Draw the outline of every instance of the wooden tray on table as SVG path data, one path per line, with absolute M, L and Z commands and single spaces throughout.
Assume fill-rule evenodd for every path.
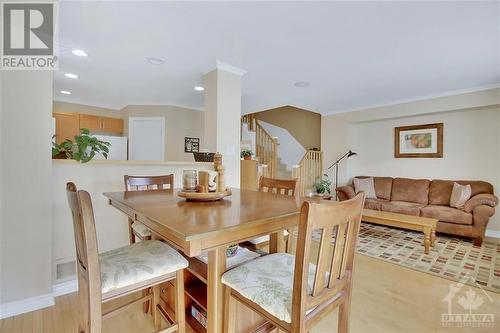
M 230 189 L 229 188 L 222 192 L 188 192 L 180 191 L 178 192 L 178 196 L 184 198 L 189 201 L 207 202 L 220 200 L 227 196 L 233 195 Z

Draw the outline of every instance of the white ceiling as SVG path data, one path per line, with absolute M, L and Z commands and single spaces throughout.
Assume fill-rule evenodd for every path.
M 202 74 L 214 68 L 217 60 L 248 71 L 243 78 L 243 114 L 285 105 L 291 105 L 326 114 L 398 102 L 404 100 L 476 89 L 500 83 L 500 2 L 372 2 L 141 2 L 76 2 L 62 1 L 59 6 L 60 69 L 54 76 L 54 99 L 119 109 L 126 105 L 143 104 L 168 104 L 203 109 L 203 94 L 192 88 L 202 82 Z M 89 58 L 74 57 L 71 48 L 82 48 L 88 52 Z M 166 62 L 159 67 L 146 62 L 149 57 L 163 58 Z M 310 81 L 311 85 L 305 88 L 294 87 L 295 81 Z M 77 74 L 81 77 L 74 81 L 63 76 L 66 71 Z M 71 96 L 61 95 L 59 90 L 71 90 Z

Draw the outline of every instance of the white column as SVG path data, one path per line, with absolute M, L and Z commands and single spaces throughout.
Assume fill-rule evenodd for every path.
M 220 152 L 223 156 L 223 164 L 226 169 L 225 177 L 227 186 L 240 188 L 240 128 L 241 106 L 241 78 L 245 71 L 218 62 L 217 68 L 204 75 L 205 97 L 205 113 L 204 142 L 203 146 L 211 152 Z

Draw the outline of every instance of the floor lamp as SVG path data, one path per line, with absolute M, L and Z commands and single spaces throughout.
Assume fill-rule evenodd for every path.
M 339 166 L 340 162 L 353 156 L 357 155 L 358 154 L 350 150 L 349 151 L 332 164 L 327 170 L 328 171 L 334 167 L 335 167 L 335 196 L 336 200 L 338 200 L 338 196 L 337 193 L 336 188 L 338 184 L 338 180 Z

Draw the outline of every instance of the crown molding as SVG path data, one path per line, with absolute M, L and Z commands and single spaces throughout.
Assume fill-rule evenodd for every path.
M 229 72 L 239 76 L 242 76 L 246 74 L 248 72 L 247 71 L 242 69 L 225 63 L 220 61 L 216 61 L 216 69 L 217 69 Z
M 336 115 L 372 109 L 391 106 L 408 103 L 428 100 L 436 98 L 447 97 L 451 96 L 484 91 L 489 90 L 500 88 L 500 82 L 495 84 L 482 86 L 464 89 L 451 91 L 435 94 L 426 95 L 405 99 L 397 100 L 392 102 L 377 104 L 368 105 L 351 109 L 337 111 L 328 112 L 321 115 L 325 116 Z

